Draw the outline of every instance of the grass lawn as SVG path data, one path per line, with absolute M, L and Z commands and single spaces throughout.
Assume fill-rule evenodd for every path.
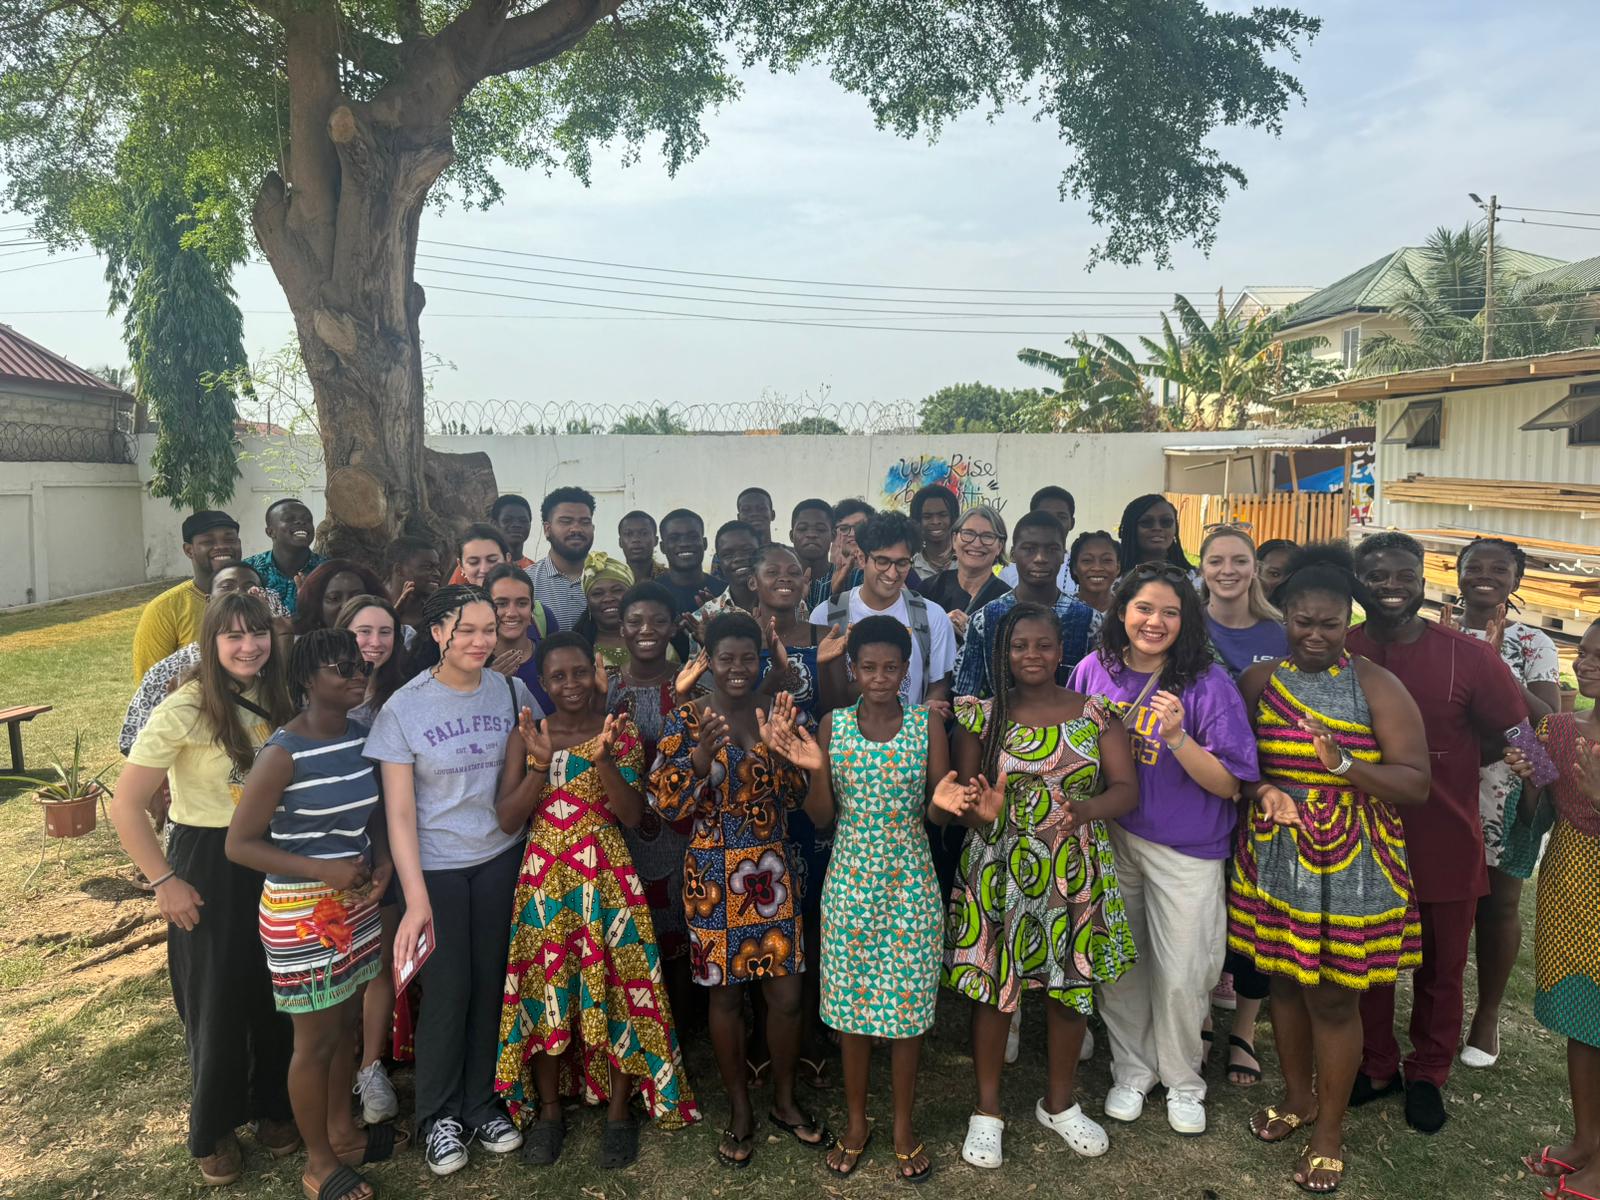
M 181 1030 L 172 1008 L 154 903 L 127 884 L 129 869 L 106 822 L 87 838 L 49 846 L 44 866 L 25 892 L 22 881 L 40 857 L 42 817 L 20 785 L 0 779 L 0 1196 L 13 1200 L 91 1200 L 94 1196 L 166 1200 L 202 1192 L 183 1145 L 187 1076 Z M 1026 1010 L 1023 1059 L 1005 1075 L 1006 1167 L 981 1173 L 958 1159 L 973 1092 L 962 1002 L 946 995 L 925 1050 L 917 1120 L 936 1163 L 930 1193 L 985 1198 L 1070 1195 L 1238 1200 L 1298 1195 L 1289 1177 L 1299 1141 L 1268 1148 L 1254 1143 L 1244 1125 L 1250 1110 L 1274 1097 L 1275 1057 L 1265 1020 L 1257 1042 L 1268 1078 L 1250 1092 L 1233 1088 L 1212 1068 L 1211 1133 L 1183 1139 L 1168 1131 L 1159 1102 L 1134 1126 L 1111 1124 L 1112 1152 L 1090 1163 L 1075 1157 L 1031 1118 L 1043 1077 L 1043 1016 L 1034 1002 Z M 433 1180 L 414 1151 L 370 1172 L 384 1197 L 586 1196 L 593 1200 L 822 1194 L 846 1198 L 903 1195 L 888 1142 L 888 1058 L 874 1064 L 874 1117 L 884 1125 L 854 1178 L 838 1182 L 824 1172 L 819 1156 L 788 1141 L 759 1140 L 753 1167 L 738 1173 L 720 1168 L 712 1154 L 726 1113 L 707 1040 L 690 1038 L 687 1063 L 707 1120 L 672 1136 L 644 1130 L 640 1162 L 621 1174 L 598 1171 L 599 1113 L 574 1113 L 562 1164 L 542 1172 L 475 1152 L 471 1167 L 448 1180 Z M 1530 1197 L 1537 1194 L 1518 1156 L 1555 1139 L 1568 1121 L 1564 1044 L 1531 1021 L 1531 937 L 1511 987 L 1501 1066 L 1485 1073 L 1458 1069 L 1446 1094 L 1454 1119 L 1433 1139 L 1409 1131 L 1396 1101 L 1362 1109 L 1346 1122 L 1347 1197 Z M 74 727 L 89 729 L 96 764 L 115 760 L 115 738 L 132 684 L 128 652 L 139 606 L 158 587 L 0 618 L 0 702 L 54 703 L 56 710 L 25 728 L 25 744 L 36 766 L 51 746 L 67 748 Z M 247 1176 L 224 1195 L 298 1197 L 300 1158 L 274 1164 L 246 1138 Z M 1079 1095 L 1095 1116 L 1109 1083 L 1104 1037 L 1099 1053 L 1079 1076 Z M 835 1129 L 843 1127 L 842 1095 L 800 1088 L 801 1104 L 820 1107 Z M 1532 928 L 1531 888 L 1524 916 Z

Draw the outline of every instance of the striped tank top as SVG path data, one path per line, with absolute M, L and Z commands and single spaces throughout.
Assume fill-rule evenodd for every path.
M 276 848 L 313 859 L 336 859 L 361 855 L 371 860 L 367 824 L 380 798 L 373 764 L 362 756 L 368 728 L 350 720 L 344 737 L 330 741 L 311 739 L 279 728 L 265 744 L 285 749 L 294 761 L 294 775 L 270 821 L 270 836 Z M 275 874 L 268 877 L 273 883 L 293 883 L 301 880 Z

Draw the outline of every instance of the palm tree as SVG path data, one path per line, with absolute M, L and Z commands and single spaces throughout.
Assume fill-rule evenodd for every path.
M 1219 299 L 1215 321 L 1207 324 L 1187 297 L 1175 294 L 1173 307 L 1183 336 L 1179 337 L 1166 313 L 1162 314 L 1162 341 L 1142 337 L 1138 340 L 1153 357 L 1145 368 L 1150 374 L 1176 385 L 1178 392 L 1175 420 L 1190 429 L 1240 428 L 1246 424 L 1251 408 L 1275 394 L 1284 350 L 1293 351 L 1295 346 L 1279 348 L 1279 317 L 1258 314 L 1242 320 L 1228 316 Z
M 664 406 L 658 406 L 646 413 L 632 413 L 613 425 L 610 432 L 616 434 L 679 435 L 691 432 L 682 418 Z
M 1044 413 L 1050 427 L 1058 431 L 1091 432 L 1150 431 L 1159 425 L 1145 368 L 1119 340 L 1101 334 L 1098 346 L 1081 333 L 1068 339 L 1073 353 L 1065 356 L 1034 348 L 1023 348 L 1017 355 L 1019 361 L 1045 371 L 1060 381 L 1059 388 L 1039 388 L 1043 401 L 1036 401 L 1033 407 L 1048 406 Z
M 1415 271 L 1409 262 L 1400 265 L 1401 292 L 1389 307 L 1408 327 L 1407 335 L 1378 334 L 1364 342 L 1355 374 L 1371 375 L 1476 361 L 1482 356 L 1487 285 L 1485 254 L 1486 232 L 1482 226 L 1469 226 L 1454 232 L 1442 227 L 1436 230 L 1421 249 L 1422 265 Z M 1518 274 L 1497 266 L 1494 288 L 1495 303 L 1493 348 L 1496 357 L 1516 357 L 1551 352 L 1596 342 L 1595 327 L 1588 301 L 1551 281 L 1528 287 Z

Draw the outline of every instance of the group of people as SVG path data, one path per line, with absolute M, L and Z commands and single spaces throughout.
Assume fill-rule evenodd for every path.
M 1080 1156 L 1106 1154 L 1110 1137 L 1074 1094 L 1098 1013 L 1112 1058 L 1104 1116 L 1133 1123 L 1159 1088 L 1173 1132 L 1204 1133 L 1213 1002 L 1236 1006 L 1226 1075 L 1242 1087 L 1261 1079 L 1253 1028 L 1268 997 L 1283 1087 L 1249 1122 L 1263 1144 L 1307 1133 L 1290 1170 L 1304 1191 L 1333 1192 L 1343 1178 L 1345 1109 L 1403 1094 L 1406 1120 L 1425 1134 L 1442 1128 L 1451 1063 L 1487 1069 L 1500 1058 L 1499 1011 L 1520 944 L 1519 893 L 1550 833 L 1538 897 L 1538 1019 L 1570 1039 L 1575 1137 L 1526 1160 L 1568 1196 L 1600 1191 L 1600 724 L 1560 710 L 1554 645 L 1510 616 L 1525 561 L 1512 542 L 1478 538 L 1459 553 L 1461 611 L 1424 620 L 1423 548 L 1405 533 L 1374 533 L 1357 546 L 1256 543 L 1239 527 L 1210 528 L 1191 563 L 1171 503 L 1154 494 L 1130 502 L 1116 531 L 1075 532 L 1072 494 L 1044 487 L 1016 522 L 930 486 L 902 513 L 809 498 L 794 506 L 786 544 L 768 491 L 749 487 L 708 544 L 704 518 L 686 509 L 623 516 L 614 554 L 594 550 L 593 496 L 562 486 L 539 506 L 546 556 L 528 558 L 532 505 L 505 494 L 448 549 L 400 537 L 380 568 L 315 554 L 307 506 L 288 498 L 267 509 L 268 551 L 242 559 L 238 524 L 224 512 L 194 513 L 182 529 L 193 577 L 151 602 L 140 622 L 113 820 L 169 922 L 169 967 L 192 1070 L 189 1148 L 209 1185 L 239 1178 L 242 1125 L 274 1156 L 307 1148 L 304 1188 L 312 1200 L 367 1200 L 375 1189 L 355 1168 L 388 1157 L 407 1139 L 384 1061 L 402 1039 L 415 1057 L 415 1132 L 436 1175 L 465 1167 L 469 1144 L 549 1165 L 562 1154 L 571 1099 L 606 1107 L 599 1163 L 621 1168 L 639 1153 L 635 1101 L 664 1130 L 699 1120 L 679 1031 L 703 1016 L 729 1112 L 715 1155 L 730 1170 L 749 1166 L 760 1126 L 751 1090 L 771 1082 L 766 1128 L 816 1150 L 837 1177 L 856 1172 L 873 1138 L 867 1100 L 872 1048 L 890 1048 L 894 1171 L 915 1184 L 934 1171 L 914 1110 L 919 1058 L 941 986 L 970 1002 L 975 1101 L 960 1156 L 980 1169 L 1004 1163 L 1003 1067 L 1020 1054 L 1022 993 L 1042 991 L 1047 1080 L 1033 1117 Z M 837 1042 L 847 1112 L 838 1134 L 797 1101 L 796 1081 L 825 1069 L 818 1024 Z M 1404 1061 L 1394 1030 L 1394 985 L 1409 971 L 1416 991 Z M 1600 696 L 1600 623 L 1576 659 L 1579 691 Z M 1465 1039 L 1464 969 L 1476 929 L 1478 1005 Z

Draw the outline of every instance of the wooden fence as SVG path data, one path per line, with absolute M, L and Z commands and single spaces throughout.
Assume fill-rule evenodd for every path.
M 1333 493 L 1279 492 L 1266 496 L 1251 494 L 1210 495 L 1168 492 L 1165 497 L 1177 508 L 1182 544 L 1192 553 L 1197 553 L 1201 542 L 1212 527 L 1223 524 L 1235 525 L 1247 531 L 1257 544 L 1282 537 L 1300 544 L 1346 538 L 1352 517 L 1349 495 L 1342 491 Z

